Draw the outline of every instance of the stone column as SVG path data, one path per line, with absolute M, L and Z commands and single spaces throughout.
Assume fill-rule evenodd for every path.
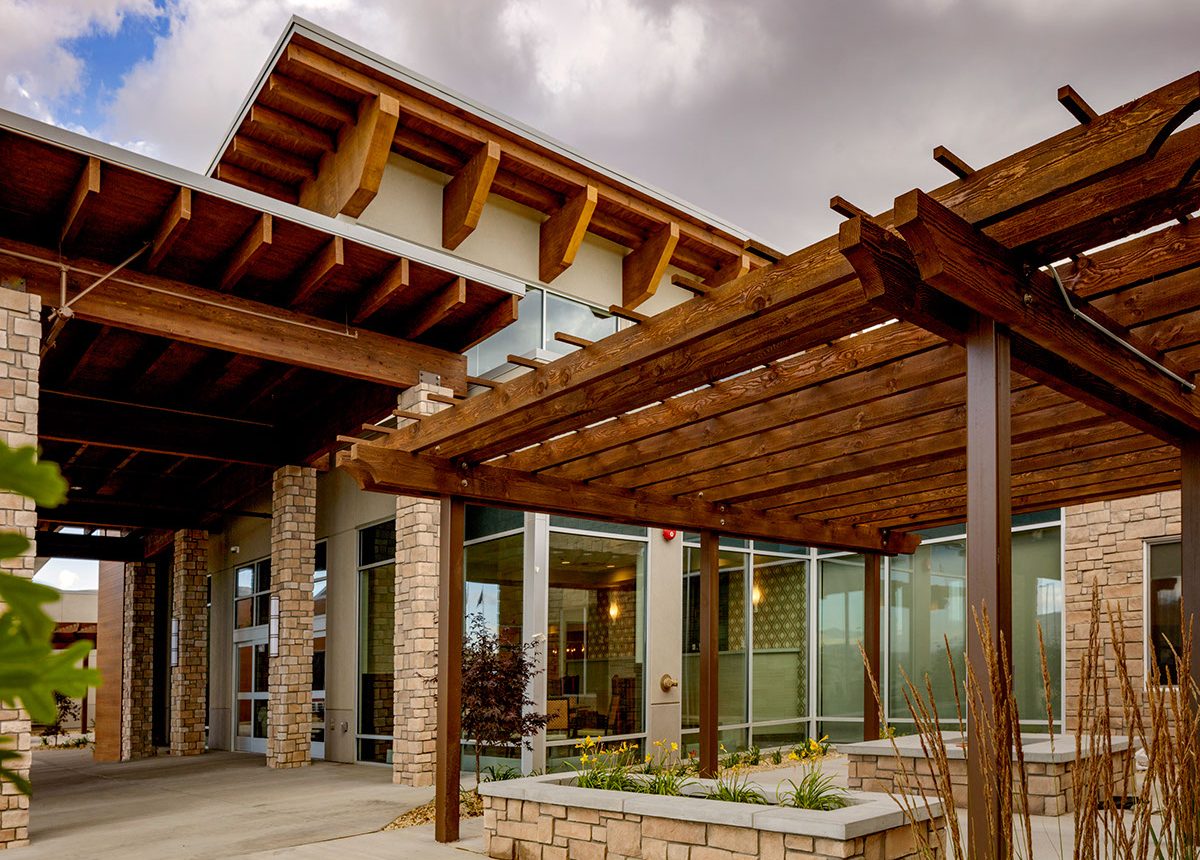
M 37 445 L 38 380 L 41 327 L 40 318 L 41 304 L 38 296 L 0 287 L 0 429 L 7 444 L 13 447 Z M 0 850 L 28 844 L 29 798 L 19 794 L 10 783 L 0 784 Z M 30 762 L 30 722 L 26 712 L 0 706 L 0 735 L 9 739 L 6 745 L 21 752 L 20 758 L 8 765 L 28 778 Z M 33 541 L 36 529 L 36 511 L 32 501 L 19 495 L 4 493 L 0 495 L 0 530 L 20 532 Z M 22 558 L 5 560 L 4 569 L 19 576 L 33 577 L 35 551 L 32 547 Z
M 274 472 L 271 535 L 272 599 L 277 605 L 277 614 L 273 620 L 272 641 L 277 643 L 269 661 L 269 681 L 267 765 L 273 768 L 307 767 L 311 761 L 313 620 L 312 596 L 315 554 L 316 500 L 316 470 L 310 467 L 286 466 Z
M 393 779 L 395 783 L 413 786 L 433 785 L 436 729 L 437 621 L 439 562 L 440 503 L 430 500 L 399 496 L 396 503 L 395 630 L 395 661 Z M 400 409 L 421 414 L 433 414 L 449 406 L 429 399 L 430 393 L 451 394 L 450 389 L 421 383 L 403 392 L 399 400 Z M 400 420 L 400 427 L 412 422 Z
M 172 634 L 175 662 L 171 669 L 170 754 L 185 756 L 202 754 L 206 748 L 207 624 L 206 595 L 207 587 L 207 533 L 200 530 L 180 530 L 175 534 L 172 587 Z
M 126 761 L 154 756 L 157 752 L 153 742 L 153 669 L 155 590 L 155 567 L 146 561 L 125 564 L 122 636 L 121 746 L 119 759 Z

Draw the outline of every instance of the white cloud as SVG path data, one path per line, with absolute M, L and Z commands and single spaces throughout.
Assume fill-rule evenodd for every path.
M 95 590 L 98 586 L 98 562 L 82 560 L 49 559 L 34 577 L 34 581 L 67 591 L 80 590 Z
M 94 33 L 113 33 L 120 29 L 123 16 L 133 14 L 154 14 L 153 0 L 62 0 L 51 7 L 47 4 L 22 0 L 0 0 L 0 33 L 6 34 L 0 41 L 0 69 L 3 75 L 0 90 L 0 105 L 48 122 L 60 121 L 54 108 L 55 102 L 78 91 L 85 84 L 83 63 L 65 47 L 64 42 Z

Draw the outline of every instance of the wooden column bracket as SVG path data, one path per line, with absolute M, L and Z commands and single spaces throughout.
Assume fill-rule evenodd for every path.
M 327 152 L 321 157 L 315 178 L 302 183 L 299 194 L 299 206 L 331 216 L 342 214 L 358 217 L 378 192 L 399 118 L 399 101 L 392 95 L 381 93 L 363 101 L 354 124 L 347 126 L 340 135 L 336 151 Z
M 95 157 L 88 157 L 66 205 L 59 240 L 60 247 L 65 247 L 73 241 L 86 220 L 86 209 L 101 192 L 101 161 Z
M 218 282 L 218 289 L 226 292 L 232 290 L 245 273 L 257 255 L 265 248 L 272 244 L 273 220 L 270 214 L 262 213 L 242 238 L 230 257 Z
M 1090 123 L 1098 117 L 1098 113 L 1069 85 L 1065 85 L 1059 88 L 1057 95 L 1058 100 L 1079 123 L 1085 125 Z
M 335 236 L 327 243 L 310 259 L 297 279 L 297 288 L 290 301 L 290 306 L 301 306 L 316 294 L 324 282 L 336 269 L 344 264 L 344 239 L 339 236 Z
M 959 179 L 966 179 L 976 171 L 964 161 L 944 146 L 940 145 L 933 150 L 933 159 Z
M 490 140 L 485 142 L 477 152 L 443 189 L 442 243 L 445 248 L 453 250 L 473 232 L 479 221 L 501 159 L 501 149 L 498 143 Z
M 417 338 L 444 320 L 454 311 L 465 306 L 467 299 L 466 278 L 457 277 L 424 302 L 409 321 L 405 329 L 404 337 L 409 340 Z
M 386 271 L 376 284 L 364 295 L 351 319 L 356 324 L 360 324 L 387 305 L 395 295 L 408 287 L 410 282 L 410 261 L 406 258 L 398 258 Z
M 181 187 L 172 203 L 164 214 L 151 245 L 145 265 L 146 271 L 154 271 L 166 256 L 175 242 L 183 232 L 190 220 L 192 208 L 192 189 L 185 187 Z
M 598 189 L 592 185 L 587 186 L 569 197 L 563 207 L 546 219 L 540 227 L 539 258 L 539 277 L 545 283 L 549 283 L 572 264 L 585 236 L 598 202 Z
M 622 262 L 622 305 L 627 308 L 635 308 L 654 295 L 663 277 L 679 239 L 679 225 L 672 222 L 653 231 L 640 246 L 625 256 Z

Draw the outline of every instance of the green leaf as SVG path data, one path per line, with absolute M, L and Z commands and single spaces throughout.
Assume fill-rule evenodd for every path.
M 22 555 L 30 548 L 31 544 L 29 540 L 19 533 L 13 532 L 0 532 L 0 559 L 8 559 L 18 557 Z
M 60 597 L 59 593 L 52 588 L 21 577 L 0 573 L 0 602 L 7 604 L 8 610 L 6 617 L 10 614 L 29 641 L 49 640 L 53 632 L 54 620 L 41 609 L 43 605 L 56 602 Z
M 38 462 L 36 448 L 28 446 L 13 449 L 0 441 L 0 490 L 13 492 L 32 498 L 39 507 L 56 507 L 66 499 L 67 485 L 61 474 L 57 465 L 51 462 Z

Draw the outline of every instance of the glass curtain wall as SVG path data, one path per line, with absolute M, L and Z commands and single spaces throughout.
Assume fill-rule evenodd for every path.
M 761 747 L 793 744 L 809 736 L 809 702 L 810 552 L 807 548 L 723 538 L 719 555 L 718 646 L 718 704 L 721 743 L 731 750 L 753 744 Z M 683 581 L 683 655 L 681 683 L 682 721 L 685 743 L 694 747 L 699 718 L 699 537 L 689 533 L 685 538 Z
M 360 529 L 358 536 L 359 584 L 359 647 L 358 651 L 359 691 L 357 754 L 359 762 L 392 763 L 394 721 L 395 569 L 396 540 L 394 519 Z
M 646 710 L 646 578 L 648 543 L 645 529 L 553 516 L 549 520 L 548 552 L 546 713 L 551 716 L 546 733 L 547 769 L 562 769 L 577 757 L 576 743 L 582 737 L 624 741 L 638 747 L 644 746 Z

